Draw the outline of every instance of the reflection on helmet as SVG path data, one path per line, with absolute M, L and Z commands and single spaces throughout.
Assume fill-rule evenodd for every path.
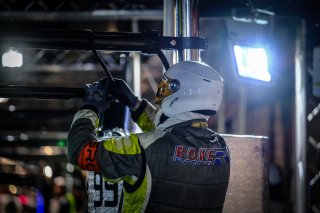
M 162 100 L 166 97 L 178 91 L 180 87 L 180 82 L 176 79 L 171 79 L 169 78 L 164 74 L 158 86 L 158 88 L 156 96 L 155 101 L 157 104 L 161 104 Z

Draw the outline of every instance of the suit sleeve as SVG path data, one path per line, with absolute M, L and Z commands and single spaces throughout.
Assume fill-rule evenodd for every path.
M 101 172 L 106 179 L 111 182 L 116 182 L 123 180 L 130 184 L 134 184 L 140 175 L 142 164 L 145 163 L 142 159 L 141 149 L 138 138 L 134 133 L 127 137 L 115 138 L 108 139 L 102 142 L 98 142 L 95 130 L 99 122 L 98 117 L 94 111 L 86 109 L 82 109 L 76 113 L 69 132 L 68 139 L 68 157 L 69 161 L 84 170 Z
M 142 100 L 142 102 L 140 106 L 136 111 L 132 111 L 131 114 L 131 118 L 132 118 L 134 122 L 136 122 L 141 129 L 145 132 L 147 131 L 151 131 L 155 129 L 154 120 L 156 112 L 156 108 L 149 102 L 146 100 Z

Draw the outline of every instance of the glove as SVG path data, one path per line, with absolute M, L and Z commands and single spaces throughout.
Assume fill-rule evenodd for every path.
M 110 83 L 109 88 L 109 92 L 113 98 L 119 99 L 118 100 L 119 102 L 125 105 L 131 110 L 133 110 L 135 107 L 138 101 L 138 97 L 134 95 L 134 94 L 126 82 L 120 79 L 115 79 L 111 82 Z
M 100 113 L 106 110 L 109 106 L 110 101 L 107 96 L 107 87 L 109 83 L 108 79 L 104 78 L 98 82 L 95 82 L 91 84 L 87 84 L 84 89 L 85 89 L 84 105 L 85 106 L 81 108 L 89 107 L 90 109 L 90 106 L 94 108 L 96 112 Z

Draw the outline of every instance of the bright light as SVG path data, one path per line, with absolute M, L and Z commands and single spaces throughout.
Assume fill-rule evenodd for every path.
M 53 151 L 52 147 L 48 146 L 44 146 L 40 148 L 40 152 L 45 154 L 46 155 L 52 155 L 54 151 Z
M 10 112 L 12 112 L 16 110 L 16 107 L 14 105 L 10 105 L 8 109 L 9 109 Z
M 8 188 L 11 193 L 13 194 L 17 194 L 17 187 L 14 185 L 9 185 L 9 188 Z
M 53 174 L 52 168 L 49 166 L 45 166 L 43 170 L 45 176 L 49 178 L 51 178 Z
M 271 75 L 268 68 L 268 59 L 266 51 L 264 48 L 234 45 L 234 51 L 239 75 L 246 78 L 249 78 L 266 82 L 270 82 L 271 80 Z
M 66 170 L 70 173 L 72 173 L 74 171 L 74 167 L 71 163 L 67 163 L 66 166 Z
M 22 54 L 18 52 L 13 50 L 9 50 L 9 51 L 3 54 L 2 57 L 2 66 L 5 67 L 21 67 L 23 63 L 23 58 Z
M 59 140 L 57 143 L 58 146 L 61 147 L 65 147 L 66 145 L 66 141 L 64 140 Z
M 0 103 L 6 103 L 8 100 L 8 98 L 0 98 Z

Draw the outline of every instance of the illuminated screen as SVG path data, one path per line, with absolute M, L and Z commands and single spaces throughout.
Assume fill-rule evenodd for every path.
M 253 79 L 266 82 L 270 82 L 271 80 L 271 75 L 268 68 L 268 59 L 267 54 L 265 49 L 260 47 L 254 47 L 246 46 L 234 45 L 233 48 L 235 56 L 237 67 L 238 73 L 241 77 Z

